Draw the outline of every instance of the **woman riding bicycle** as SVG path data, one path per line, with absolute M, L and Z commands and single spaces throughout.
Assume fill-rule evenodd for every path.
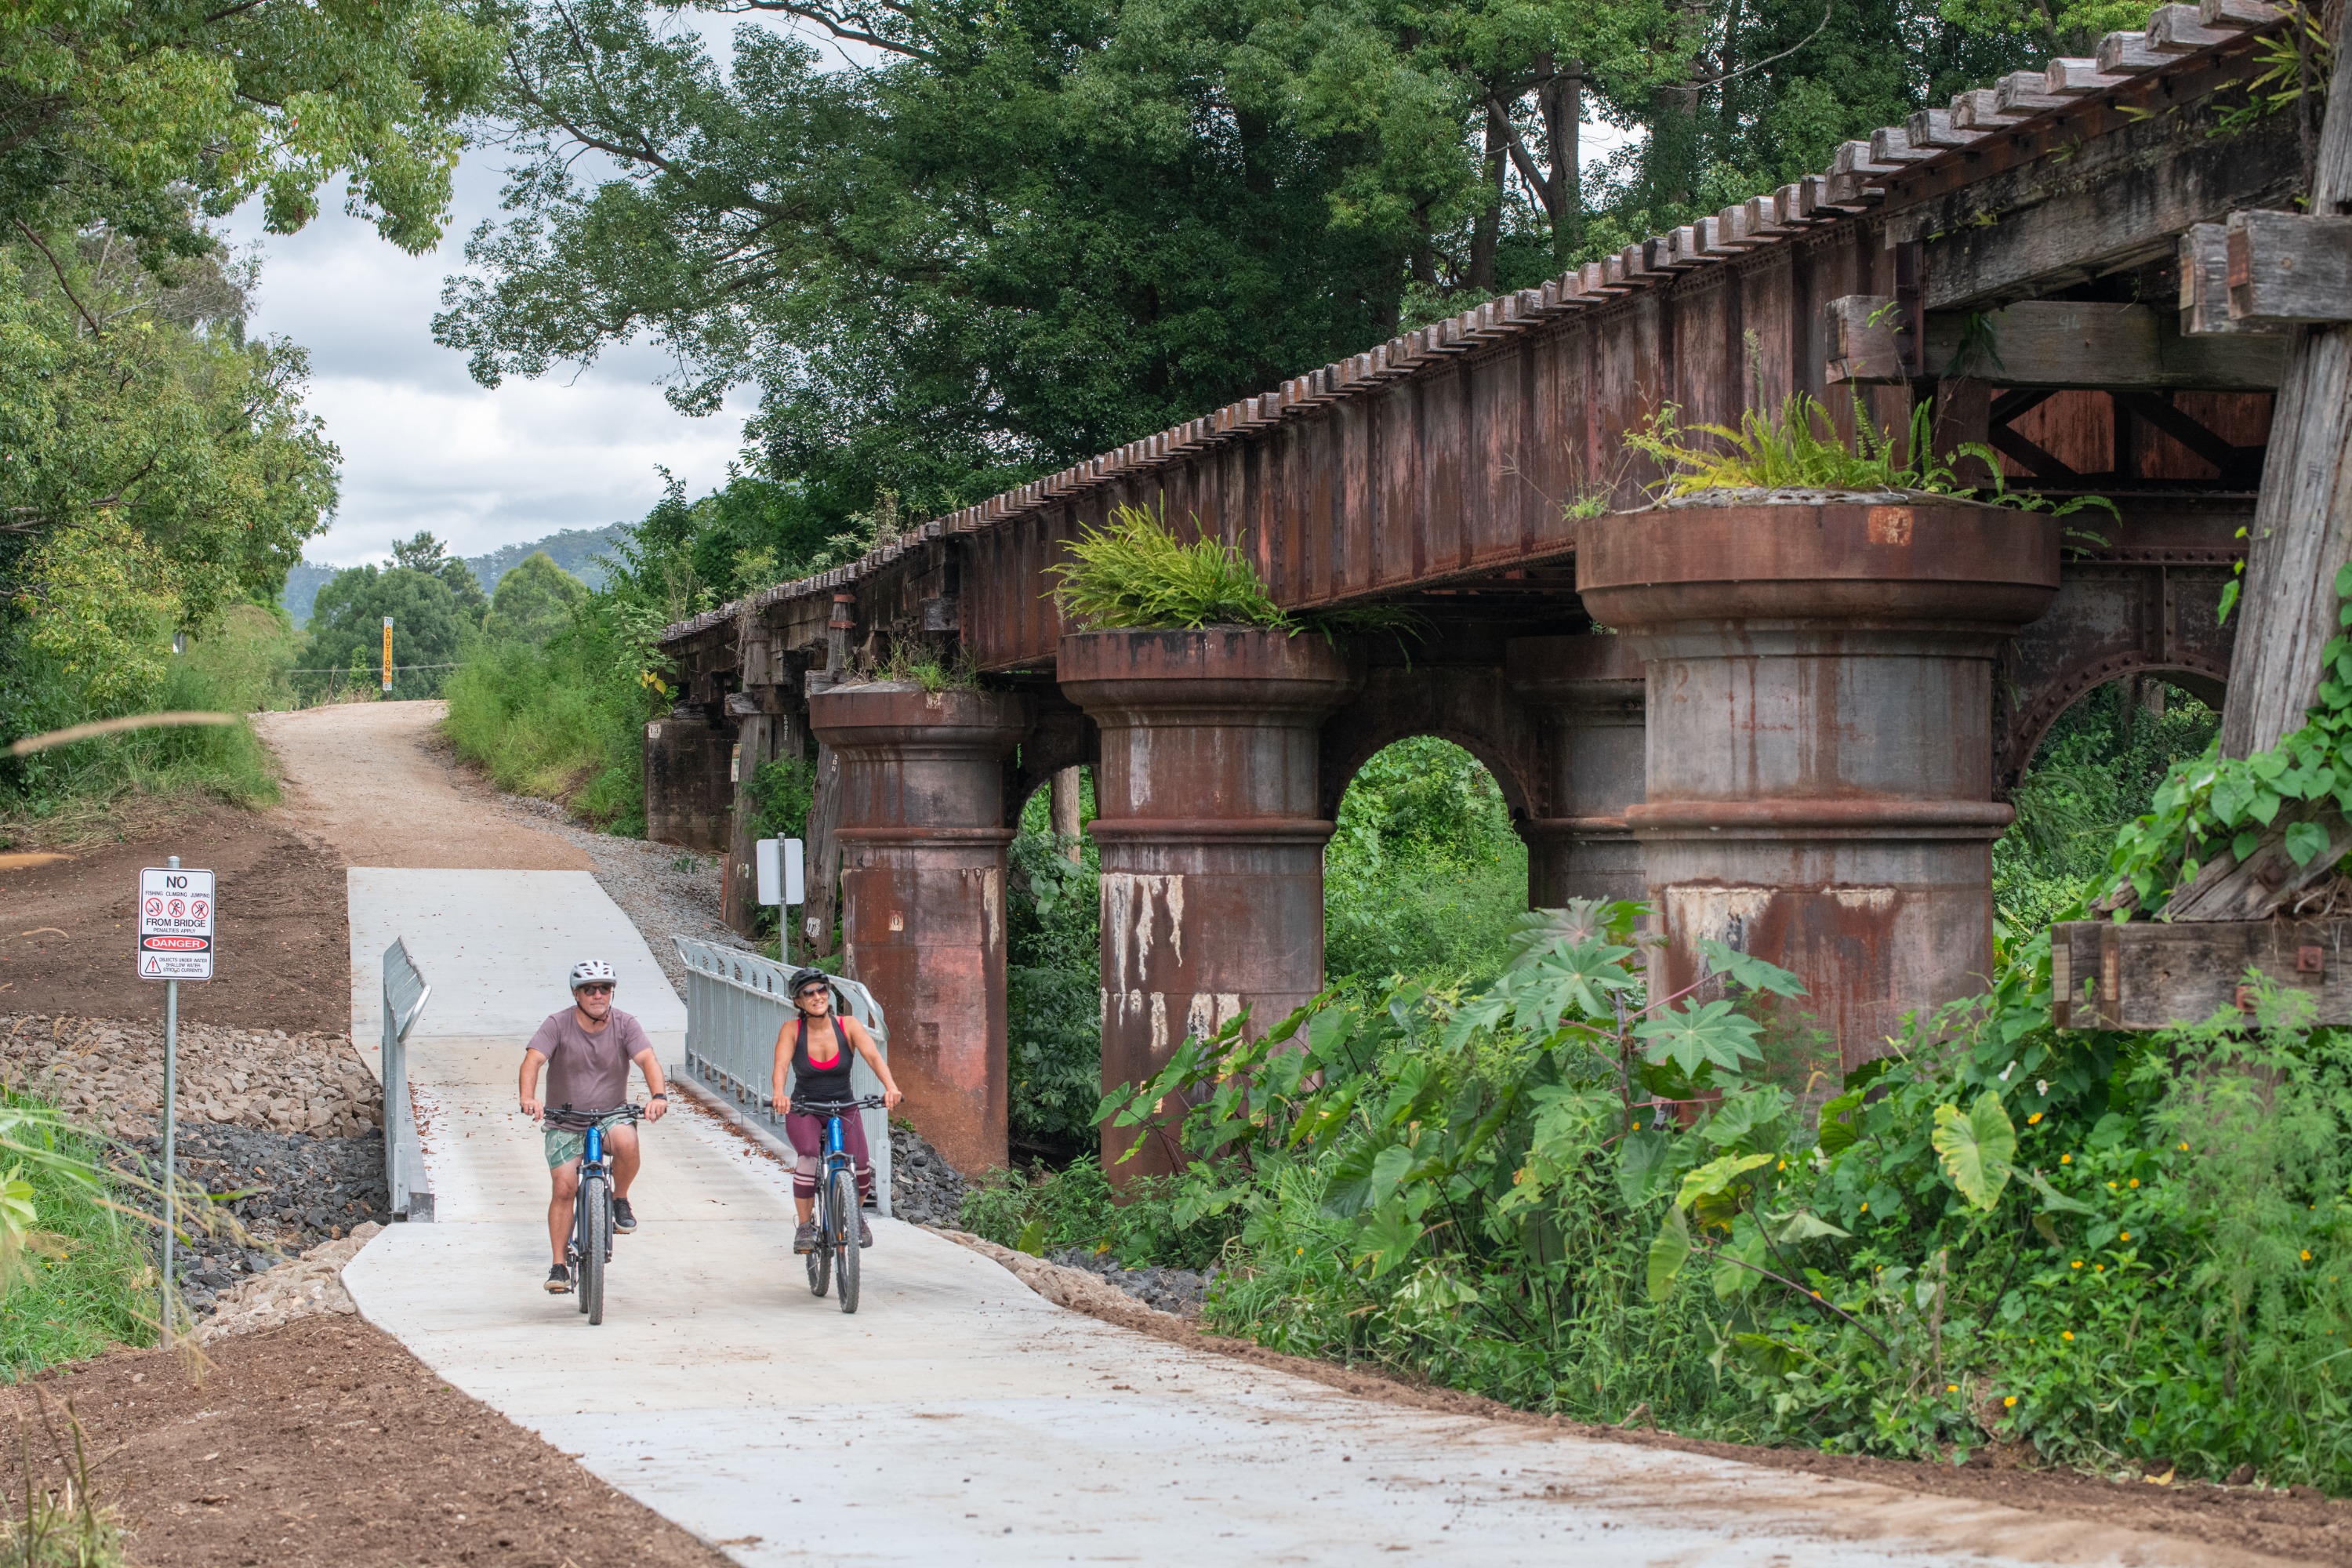
M 824 1146 L 825 1118 L 801 1112 L 798 1106 L 845 1104 L 856 1097 L 850 1085 L 854 1052 L 866 1061 L 883 1084 L 886 1107 L 895 1110 L 903 1097 L 867 1030 L 857 1021 L 833 1015 L 830 979 L 821 971 L 803 968 L 792 976 L 791 988 L 798 1016 L 781 1026 L 774 1048 L 772 1098 L 778 1105 L 785 1104 L 787 1068 L 792 1070 L 794 1110 L 786 1117 L 785 1132 L 798 1157 L 792 1183 L 799 1223 L 793 1246 L 795 1253 L 813 1253 L 817 1245 L 814 1208 Z M 842 1117 L 845 1148 L 853 1159 L 862 1202 L 872 1197 L 872 1168 L 861 1117 L 852 1112 Z M 871 1246 L 873 1234 L 860 1213 L 859 1246 Z

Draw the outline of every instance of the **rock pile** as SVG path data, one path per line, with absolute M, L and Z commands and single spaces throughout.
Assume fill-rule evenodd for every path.
M 347 1238 L 325 1242 L 219 1293 L 213 1304 L 215 1315 L 195 1331 L 200 1344 L 226 1336 L 273 1329 L 299 1319 L 330 1312 L 352 1314 L 357 1309 L 340 1280 L 341 1269 L 383 1226 L 371 1221 L 357 1227 Z
M 381 1092 L 373 1078 L 341 1034 L 302 1033 L 184 1023 L 179 1035 L 178 1110 L 181 1120 L 341 1137 L 361 1134 L 381 1123 Z M 77 1119 L 123 1139 L 153 1134 L 161 1103 L 163 1031 L 160 1022 L 0 1015 L 0 1083 L 51 1100 Z
M 1155 1266 L 1135 1270 L 1122 1266 L 1109 1253 L 1068 1247 L 1047 1255 L 1047 1261 L 1091 1274 L 1134 1299 L 1160 1310 L 1189 1317 L 1198 1315 L 1217 1270 L 1213 1267 L 1205 1273 Z
M 243 1226 L 250 1244 L 191 1230 L 192 1239 L 174 1248 L 174 1271 L 189 1306 L 200 1316 L 211 1311 L 253 1278 L 280 1267 L 287 1257 L 391 1220 L 381 1134 L 373 1129 L 355 1138 L 321 1137 L 197 1122 L 179 1127 L 174 1153 L 180 1175 L 215 1194 L 246 1194 L 218 1205 Z M 159 1137 L 133 1140 L 130 1147 L 152 1161 L 161 1156 Z
M 950 1226 L 959 1225 L 966 1182 L 914 1129 L 893 1122 L 891 1129 L 891 1198 L 893 1217 L 910 1223 Z

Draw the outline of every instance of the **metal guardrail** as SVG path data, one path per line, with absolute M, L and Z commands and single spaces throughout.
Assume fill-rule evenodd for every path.
M 774 1043 L 781 1028 L 794 1014 L 787 986 L 794 969 L 736 949 L 720 947 L 680 935 L 672 939 L 687 971 L 688 1023 L 685 1068 L 703 1084 L 732 1099 L 740 1116 L 783 1139 L 783 1117 L 761 1107 L 772 1089 Z M 858 982 L 828 973 L 840 1013 L 865 1025 L 885 1058 L 888 1052 L 887 1022 L 870 992 Z M 877 1109 L 860 1113 L 875 1173 L 875 1208 L 882 1217 L 890 1215 L 891 1156 L 887 1113 Z M 880 1079 L 857 1058 L 852 1068 L 852 1091 L 860 1098 L 881 1094 Z
M 404 942 L 396 940 L 383 956 L 383 1033 L 381 1057 L 386 1174 L 392 1209 L 395 1218 L 427 1223 L 434 1218 L 434 1203 L 411 1100 L 404 1041 L 430 996 L 431 988 L 406 952 Z

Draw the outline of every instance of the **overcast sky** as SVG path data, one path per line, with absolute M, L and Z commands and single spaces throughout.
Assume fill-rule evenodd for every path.
M 467 154 L 457 174 L 455 209 L 439 248 L 411 258 L 378 237 L 371 225 L 341 214 L 340 192 L 322 193 L 322 215 L 294 237 L 264 236 L 254 204 L 231 217 L 225 237 L 240 248 L 260 241 L 264 261 L 252 330 L 293 340 L 310 350 L 313 377 L 309 402 L 342 453 L 341 502 L 331 529 L 308 545 L 306 560 L 341 566 L 386 559 L 393 541 L 429 529 L 458 555 L 477 555 L 559 531 L 640 519 L 660 494 L 665 467 L 697 496 L 723 482 L 757 391 L 740 388 L 719 415 L 688 419 L 667 406 L 658 384 L 670 367 L 665 356 L 643 343 L 608 352 L 585 371 L 564 366 L 542 380 L 510 379 L 495 391 L 478 386 L 467 374 L 462 354 L 434 343 L 430 329 L 446 276 L 463 268 L 463 243 L 480 220 L 496 216 L 505 154 L 495 147 Z M 1587 157 L 1622 133 L 1588 125 Z M 724 49 L 734 18 L 716 18 L 702 30 Z

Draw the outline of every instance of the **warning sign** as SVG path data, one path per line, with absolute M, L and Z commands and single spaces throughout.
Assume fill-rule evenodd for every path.
M 209 981 L 213 976 L 215 919 L 215 881 L 212 870 L 147 867 L 141 871 L 137 962 L 139 977 L 149 980 Z

